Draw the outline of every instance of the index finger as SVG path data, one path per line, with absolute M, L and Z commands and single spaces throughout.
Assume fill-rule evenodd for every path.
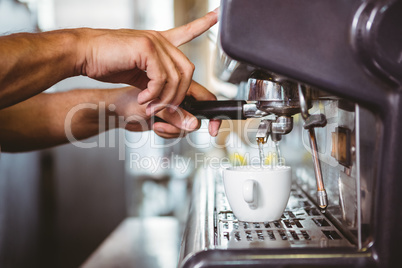
M 210 100 L 217 100 L 216 96 L 211 92 L 205 88 L 205 87 L 194 81 L 192 81 L 188 91 L 187 94 L 193 97 L 197 100 L 203 101 Z
M 208 13 L 204 16 L 185 25 L 174 28 L 166 31 L 160 32 L 170 43 L 177 47 L 182 45 L 188 42 L 197 37 L 206 31 L 210 28 L 217 23 L 218 18 L 218 14 L 219 8 L 215 9 L 215 10 Z

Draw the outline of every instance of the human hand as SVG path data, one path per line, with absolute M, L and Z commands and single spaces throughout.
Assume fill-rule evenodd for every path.
M 155 133 L 164 138 L 174 138 L 181 137 L 199 128 L 200 122 L 191 114 L 181 108 L 177 108 L 172 114 L 165 109 L 164 109 L 155 114 L 156 116 L 164 120 L 166 122 L 155 122 L 152 116 L 146 114 L 147 104 L 138 104 L 137 99 L 141 91 L 139 88 L 131 87 L 124 87 L 126 88 L 114 89 L 110 89 L 107 99 L 107 106 L 112 105 L 111 104 L 115 106 L 115 115 L 120 118 L 118 127 L 123 127 L 130 131 L 144 131 L 153 129 Z M 193 81 L 186 95 L 193 97 L 198 100 L 216 100 L 216 97 L 204 87 Z M 210 120 L 208 129 L 211 136 L 217 136 L 221 122 L 221 120 Z
M 86 48 L 84 54 L 78 64 L 79 73 L 104 82 L 121 83 L 132 85 L 142 90 L 136 98 L 139 104 L 148 104 L 145 112 L 147 116 L 155 114 L 169 106 L 169 110 L 172 114 L 183 100 L 192 82 L 192 77 L 195 67 L 177 47 L 190 41 L 207 30 L 217 22 L 217 12 L 216 10 L 186 25 L 165 31 L 159 32 L 155 31 L 119 30 L 83 29 Z

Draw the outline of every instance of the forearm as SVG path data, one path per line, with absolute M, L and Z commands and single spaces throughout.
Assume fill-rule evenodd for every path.
M 93 136 L 110 127 L 106 119 L 112 117 L 108 113 L 105 101 L 109 99 L 109 90 L 75 90 L 66 92 L 49 94 L 45 93 L 40 94 L 30 99 L 13 106 L 0 110 L 0 143 L 3 151 L 15 152 L 35 150 L 51 147 L 69 142 L 73 139 L 80 140 Z M 105 115 L 104 120 L 99 120 L 99 115 Z
M 61 30 L 36 34 L 26 33 L 22 33 L 5 36 L 0 37 L 0 109 L 15 104 L 39 93 L 66 78 L 80 74 L 79 66 L 82 66 L 83 52 L 83 33 L 86 29 L 73 29 L 71 30 Z

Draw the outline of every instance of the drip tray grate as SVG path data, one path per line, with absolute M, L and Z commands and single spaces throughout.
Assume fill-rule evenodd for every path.
M 235 248 L 278 248 L 301 247 L 354 247 L 332 224 L 305 195 L 300 189 L 292 189 L 289 201 L 287 207 L 280 220 L 271 222 L 246 222 L 238 221 L 231 209 L 224 192 L 223 184 L 218 181 L 216 187 L 216 227 L 217 238 L 216 243 L 218 247 L 226 249 Z

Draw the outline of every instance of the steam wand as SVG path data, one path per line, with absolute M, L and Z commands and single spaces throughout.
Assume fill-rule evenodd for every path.
M 303 90 L 301 85 L 299 83 L 298 87 L 300 104 L 301 113 L 302 117 L 305 122 L 303 127 L 308 130 L 313 163 L 314 165 L 314 170 L 317 183 L 317 200 L 320 208 L 324 212 L 328 204 L 327 195 L 324 186 L 321 168 L 318 155 L 318 150 L 315 132 L 314 128 L 319 127 L 324 127 L 327 123 L 325 115 L 321 114 L 310 115 L 308 111 L 308 107 Z

